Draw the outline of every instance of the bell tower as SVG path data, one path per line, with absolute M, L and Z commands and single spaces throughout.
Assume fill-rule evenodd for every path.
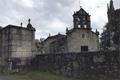
M 79 28 L 84 29 L 82 28 L 86 29 L 91 30 L 91 25 L 90 16 L 84 9 L 80 7 L 80 10 L 76 12 L 74 12 L 73 17 L 73 22 L 74 28 Z

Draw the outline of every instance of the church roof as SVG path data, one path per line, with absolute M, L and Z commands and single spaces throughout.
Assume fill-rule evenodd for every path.
M 61 38 L 65 38 L 67 36 L 59 33 L 56 35 L 52 36 L 48 36 L 45 40 L 45 41 L 49 39 L 54 39 Z
M 2 28 L 1 31 L 8 28 L 15 28 L 24 29 L 29 30 L 27 28 L 19 26 L 13 25 L 7 25 L 7 26 Z
M 88 13 L 82 8 L 80 8 L 80 10 L 74 13 L 73 16 L 76 15 L 89 15 L 89 13 Z
M 74 32 L 75 31 L 77 30 L 75 29 L 82 30 L 87 30 L 91 32 L 92 32 L 92 33 L 97 35 L 97 33 L 92 31 L 93 30 L 89 30 L 85 28 L 73 28 L 69 30 L 68 29 L 68 33 L 67 31 L 66 34 L 70 34 Z
M 9 28 L 21 29 L 26 30 L 31 30 L 29 29 L 28 28 L 15 25 L 10 25 L 12 24 L 8 25 L 0 29 L 0 31 L 2 31 Z

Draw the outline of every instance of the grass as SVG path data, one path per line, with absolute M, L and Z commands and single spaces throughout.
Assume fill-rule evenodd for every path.
M 30 73 L 22 74 L 15 74 L 10 76 L 14 79 L 12 80 L 114 80 L 112 78 L 102 75 L 101 76 L 97 76 L 97 75 L 93 78 L 90 77 L 86 78 L 82 78 L 82 77 L 78 79 L 77 78 L 67 77 L 65 76 L 52 74 L 48 72 L 28 72 Z
M 52 74 L 48 72 L 32 72 L 28 73 L 24 75 L 12 75 L 13 78 L 15 78 L 15 80 L 78 80 L 80 79 L 71 78 L 63 76 L 57 75 Z

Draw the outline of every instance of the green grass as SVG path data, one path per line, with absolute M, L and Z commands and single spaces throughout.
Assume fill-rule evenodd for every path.
M 97 74 L 94 78 L 88 77 L 90 78 L 86 78 L 82 77 L 78 79 L 76 78 L 68 77 L 60 75 L 56 75 L 48 72 L 28 72 L 30 73 L 23 74 L 19 74 L 11 75 L 11 78 L 12 76 L 14 80 L 114 80 L 112 78 L 102 75 L 101 76 L 97 76 Z
M 71 78 L 68 77 L 57 75 L 52 74 L 48 72 L 32 72 L 28 73 L 24 75 L 12 75 L 12 77 L 13 77 L 17 80 L 81 80 L 79 79 L 72 78 L 70 77 Z

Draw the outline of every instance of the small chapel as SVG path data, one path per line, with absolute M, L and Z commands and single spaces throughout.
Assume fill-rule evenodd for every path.
M 73 28 L 71 29 L 66 28 L 66 35 L 60 34 L 60 33 L 56 35 L 47 37 L 44 41 L 43 44 L 44 42 L 43 47 L 44 45 L 43 52 L 44 53 L 70 53 L 87 52 L 91 52 L 100 50 L 99 49 L 99 33 L 96 29 L 96 32 L 93 32 L 91 26 L 91 21 L 89 13 L 87 13 L 81 6 L 80 9 L 78 11 L 74 12 L 73 17 Z

